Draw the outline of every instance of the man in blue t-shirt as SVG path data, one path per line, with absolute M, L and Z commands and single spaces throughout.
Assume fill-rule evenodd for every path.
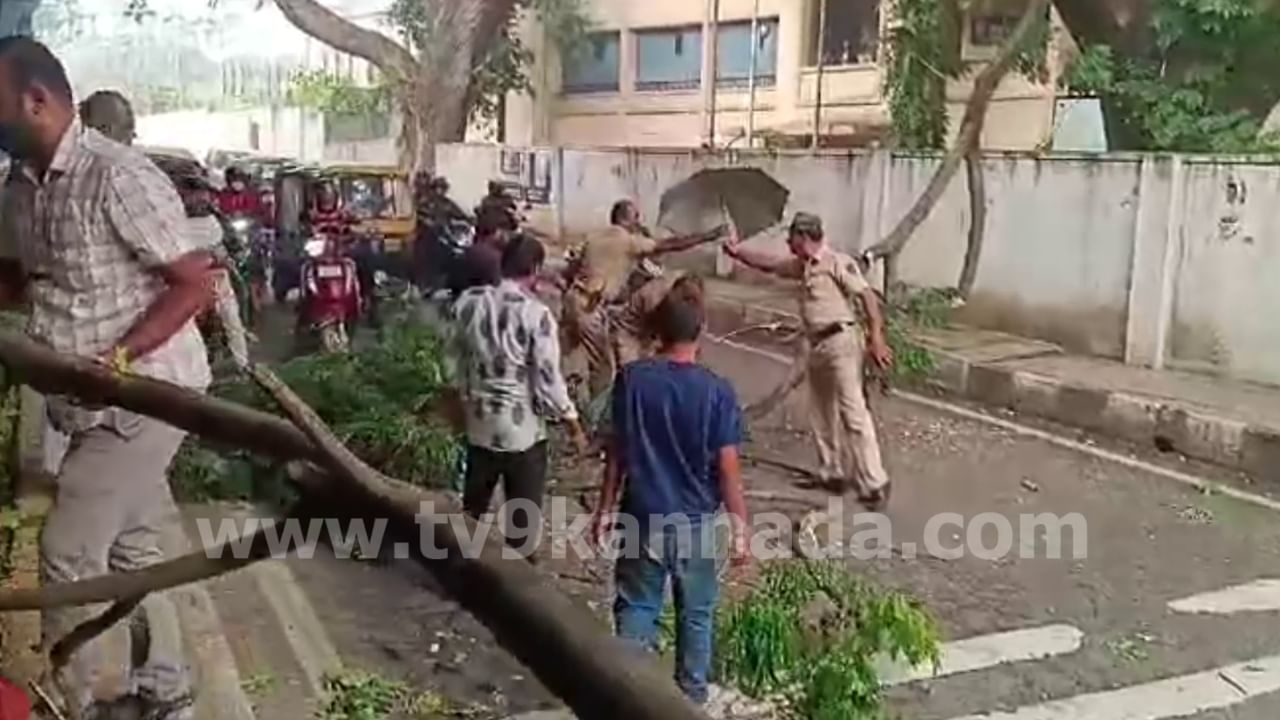
M 728 511 L 732 533 L 730 553 L 735 566 L 747 563 L 746 516 L 738 450 L 742 437 L 741 411 L 731 384 L 697 363 L 698 341 L 705 321 L 698 301 L 670 295 L 655 311 L 653 321 L 662 349 L 656 357 L 626 365 L 617 376 L 612 395 L 612 440 L 600 504 L 592 528 L 593 538 L 599 543 L 621 490 L 620 512 L 634 522 L 623 523 L 621 527 L 640 530 L 638 537 L 625 537 L 616 568 L 615 624 L 618 635 L 649 650 L 655 649 L 666 583 L 670 577 L 677 610 L 677 683 L 692 701 L 705 703 L 712 656 L 713 619 L 719 590 L 715 534 L 716 516 L 722 504 Z

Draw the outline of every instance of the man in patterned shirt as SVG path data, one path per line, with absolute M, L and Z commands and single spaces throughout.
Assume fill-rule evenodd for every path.
M 26 37 L 0 38 L 0 149 L 16 159 L 7 182 L 0 255 L 0 301 L 30 304 L 29 335 L 57 351 L 94 359 L 132 372 L 202 391 L 211 382 L 206 350 L 192 318 L 209 304 L 215 260 L 187 235 L 185 212 L 169 180 L 140 153 L 80 125 L 64 68 L 44 46 Z M 49 398 L 49 418 L 73 440 L 57 477 L 57 496 L 41 537 L 42 575 L 45 583 L 59 583 L 141 568 L 164 560 L 158 538 L 175 513 L 165 474 L 184 436 L 180 429 L 115 407 L 91 408 L 57 396 Z M 143 704 L 153 718 L 191 718 L 191 700 L 175 611 L 164 594 L 151 594 L 144 602 L 134 628 L 147 627 L 148 653 L 143 666 L 131 669 L 127 697 L 93 702 L 94 685 L 103 666 L 94 642 L 77 652 L 57 679 L 72 718 L 90 717 L 117 703 Z M 82 608 L 61 608 L 44 613 L 46 648 L 86 617 Z
M 547 471 L 546 421 L 565 421 L 579 449 L 585 446 L 585 438 L 561 368 L 558 328 L 552 311 L 533 294 L 546 253 L 539 240 L 519 234 L 508 242 L 501 257 L 502 281 L 498 286 L 479 285 L 464 291 L 453 306 L 453 333 L 450 356 L 455 363 L 456 390 L 463 414 L 468 446 L 464 509 L 475 518 L 487 512 L 496 484 L 502 480 L 506 501 L 525 501 L 524 522 L 516 522 L 517 507 L 510 507 L 511 544 L 524 547 L 526 557 L 533 557 L 526 541 L 536 538 Z

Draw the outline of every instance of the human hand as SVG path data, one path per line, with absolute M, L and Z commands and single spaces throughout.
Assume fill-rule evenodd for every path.
M 892 349 L 882 336 L 877 336 L 872 338 L 868 348 L 868 353 L 872 361 L 882 370 L 887 370 L 892 367 L 894 360 Z
M 743 568 L 749 565 L 751 561 L 751 557 L 749 548 L 749 544 L 745 535 L 742 531 L 735 529 L 733 532 L 730 544 L 729 555 L 730 566 L 733 568 Z
M 605 512 L 602 507 L 594 512 L 588 531 L 588 539 L 592 546 L 596 548 L 602 548 L 606 534 L 612 527 L 614 518 L 612 513 Z
M 569 438 L 575 449 L 579 455 L 585 455 L 589 452 L 590 446 L 590 441 L 578 418 L 568 421 L 568 426 Z

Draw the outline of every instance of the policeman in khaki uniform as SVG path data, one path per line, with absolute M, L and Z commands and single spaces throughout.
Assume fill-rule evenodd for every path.
M 843 491 L 851 480 L 861 502 L 874 511 L 883 508 L 889 498 L 889 479 L 882 462 L 875 426 L 863 392 L 863 356 L 885 368 L 892 364 L 892 354 L 885 338 L 883 317 L 877 295 L 863 277 L 854 259 L 827 246 L 820 217 L 798 212 L 790 226 L 788 244 L 793 258 L 785 259 L 744 249 L 736 235 L 726 243 L 726 253 L 749 267 L 798 281 L 797 290 L 800 314 L 811 350 L 808 370 L 815 436 L 823 477 Z M 867 333 L 862 331 L 857 307 L 866 321 Z
M 563 299 L 562 322 L 565 334 L 566 355 L 581 346 L 586 353 L 589 367 L 589 387 L 593 397 L 603 393 L 612 383 L 615 370 L 610 318 L 627 299 L 628 280 L 639 260 L 662 254 L 681 251 L 718 239 L 725 229 L 720 228 L 704 234 L 658 240 L 652 239 L 641 224 L 638 208 L 630 200 L 621 200 L 612 207 L 609 229 L 594 234 L 587 240 L 571 270 L 570 286 Z
M 701 298 L 703 291 L 701 280 L 697 276 L 678 270 L 668 270 L 647 259 L 638 264 L 629 280 L 625 303 L 621 304 L 611 316 L 611 335 L 614 363 L 617 368 L 651 356 L 654 351 L 655 334 L 649 324 L 650 317 L 671 292 L 678 293 L 687 298 Z

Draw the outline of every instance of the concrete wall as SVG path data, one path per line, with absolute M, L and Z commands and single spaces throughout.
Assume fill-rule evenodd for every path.
M 254 151 L 269 155 L 287 156 L 309 161 L 321 159 L 324 151 L 324 120 L 319 114 L 288 107 L 264 107 L 233 111 L 212 112 L 199 110 L 174 112 L 138 117 L 138 142 L 142 144 L 186 148 L 201 159 L 212 149 Z M 257 138 L 256 148 L 254 141 L 255 125 Z
M 1274 308 L 1280 307 L 1280 206 L 1280 165 L 1227 158 L 1185 158 L 1131 154 L 1031 156 L 991 153 L 984 160 L 988 210 L 985 246 L 973 295 L 959 316 L 968 323 L 1054 341 L 1071 350 L 1153 367 L 1176 366 L 1280 385 L 1280 323 L 1274 322 Z M 829 153 L 737 153 L 714 155 L 695 150 L 581 149 L 540 149 L 552 166 L 554 191 L 536 215 L 571 238 L 604 225 L 610 204 L 623 197 L 637 199 L 648 222 L 656 224 L 661 192 L 701 168 L 733 163 L 760 167 L 792 190 L 788 213 L 803 209 L 823 214 L 833 245 L 853 252 L 884 236 L 922 192 L 938 163 L 937 157 L 887 152 Z M 907 248 L 900 263 L 902 279 L 918 286 L 952 286 L 957 281 L 969 222 L 968 198 L 961 172 Z M 465 205 L 479 201 L 488 180 L 499 176 L 500 147 L 457 144 L 440 148 L 439 163 Z M 782 251 L 781 234 L 774 231 L 752 241 Z M 703 256 L 704 268 L 715 256 Z

